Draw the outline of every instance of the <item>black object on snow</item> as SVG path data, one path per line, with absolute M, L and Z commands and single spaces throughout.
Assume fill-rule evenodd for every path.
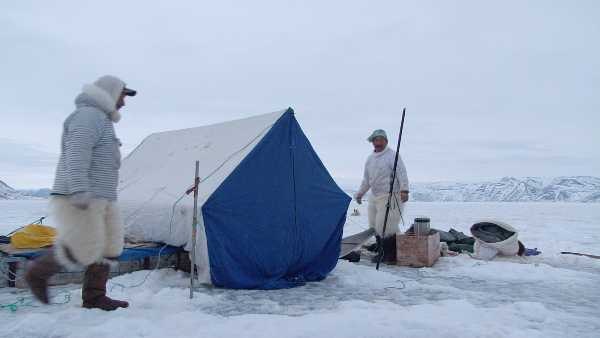
M 361 255 L 359 251 L 353 251 L 348 254 L 340 258 L 340 259 L 347 260 L 347 261 L 355 263 L 360 261 L 361 257 Z
M 461 232 L 452 228 L 448 231 L 444 231 L 436 229 L 431 230 L 440 234 L 440 242 L 444 242 L 448 244 L 449 251 L 460 252 L 466 251 L 473 253 L 475 240 L 473 237 L 468 236 Z

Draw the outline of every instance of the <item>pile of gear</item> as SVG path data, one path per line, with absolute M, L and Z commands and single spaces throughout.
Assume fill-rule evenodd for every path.
M 432 229 L 427 231 L 429 235 L 438 233 L 441 244 L 441 256 L 455 256 L 460 253 L 468 253 L 472 258 L 484 260 L 491 260 L 498 256 L 535 256 L 541 253 L 537 248 L 527 249 L 522 242 L 518 240 L 518 231 L 509 224 L 494 220 L 485 220 L 473 224 L 470 229 L 472 237 L 452 228 L 447 231 Z M 371 261 L 378 262 L 382 250 L 384 256 L 381 261 L 388 263 L 396 263 L 397 243 L 395 234 L 382 239 L 380 236 L 376 236 L 376 242 L 362 247 L 366 250 L 375 254 Z M 354 250 L 340 258 L 355 262 L 360 261 L 360 251 Z M 362 236 L 362 241 L 367 241 L 376 231 L 371 231 Z M 407 233 L 415 234 L 415 224 L 408 229 Z M 355 241 L 359 237 L 355 235 L 351 238 Z M 343 244 L 349 242 L 344 238 Z

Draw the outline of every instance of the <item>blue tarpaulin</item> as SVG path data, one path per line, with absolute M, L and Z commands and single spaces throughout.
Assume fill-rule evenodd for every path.
M 335 266 L 339 255 L 342 232 L 350 197 L 339 188 L 326 169 L 302 131 L 291 108 L 281 116 L 264 137 L 221 184 L 202 207 L 208 250 L 212 283 L 218 287 L 272 289 L 293 287 L 307 282 L 322 280 Z
M 158 256 L 160 252 L 163 257 L 177 253 L 183 250 L 179 247 L 176 247 L 168 245 L 164 245 L 162 246 L 145 247 L 129 248 L 124 248 L 122 254 L 116 259 L 119 261 L 129 261 L 142 259 L 147 257 L 151 257 Z M 33 249 L 30 251 L 19 251 L 19 252 L 10 254 L 9 256 L 16 257 L 20 257 L 29 259 L 33 259 L 37 257 L 46 252 L 46 249 Z

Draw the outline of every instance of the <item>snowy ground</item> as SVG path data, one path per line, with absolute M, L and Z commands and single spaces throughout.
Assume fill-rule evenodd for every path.
M 416 269 L 385 266 L 378 272 L 368 263 L 353 264 L 342 261 L 327 280 L 291 290 L 265 291 L 241 291 L 200 288 L 193 300 L 188 300 L 188 276 L 169 270 L 154 271 L 141 287 L 123 289 L 115 284 L 134 285 L 143 280 L 147 272 L 141 271 L 113 279 L 111 295 L 131 301 L 131 308 L 110 313 L 80 309 L 80 290 L 75 286 L 60 288 L 71 295 L 72 300 L 66 304 L 41 307 L 22 307 L 16 313 L 0 312 L 0 337 L 350 337 L 570 337 L 600 337 L 600 260 L 557 254 L 564 250 L 600 254 L 600 204 L 426 203 L 413 203 L 407 211 L 406 222 L 418 215 L 430 215 L 434 227 L 446 229 L 452 227 L 465 232 L 475 220 L 482 218 L 499 218 L 521 229 L 520 239 L 529 247 L 537 247 L 544 253 L 540 257 L 521 259 L 504 259 L 491 262 L 476 261 L 465 255 L 453 258 L 443 258 L 431 269 Z M 40 201 L 0 201 L 0 233 L 5 233 L 16 225 L 37 218 L 46 206 Z M 366 228 L 366 208 L 359 206 L 362 216 L 349 218 L 346 228 L 346 235 Z M 27 293 L 12 293 L 5 289 L 0 291 L 0 304 L 12 301 Z M 64 294 L 59 294 L 57 301 L 64 301 Z

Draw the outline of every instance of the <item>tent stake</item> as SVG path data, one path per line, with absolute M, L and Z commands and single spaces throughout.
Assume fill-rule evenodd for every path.
M 193 192 L 194 192 L 193 220 L 192 225 L 192 245 L 191 254 L 190 285 L 190 299 L 192 299 L 194 290 L 195 268 L 196 257 L 197 225 L 198 221 L 197 217 L 198 199 L 198 187 L 200 179 L 199 178 L 199 161 L 196 161 L 195 166 L 195 175 Z
M 385 235 L 388 219 L 391 203 L 393 192 L 394 185 L 396 180 L 396 173 L 400 147 L 401 143 L 404 125 L 406 108 L 404 108 L 402 112 L 402 116 L 400 129 L 396 151 L 392 175 L 390 185 L 388 198 L 384 220 L 384 222 L 381 236 L 382 240 L 379 246 L 379 255 L 376 266 L 376 270 L 379 270 L 379 267 L 384 255 L 383 242 Z

